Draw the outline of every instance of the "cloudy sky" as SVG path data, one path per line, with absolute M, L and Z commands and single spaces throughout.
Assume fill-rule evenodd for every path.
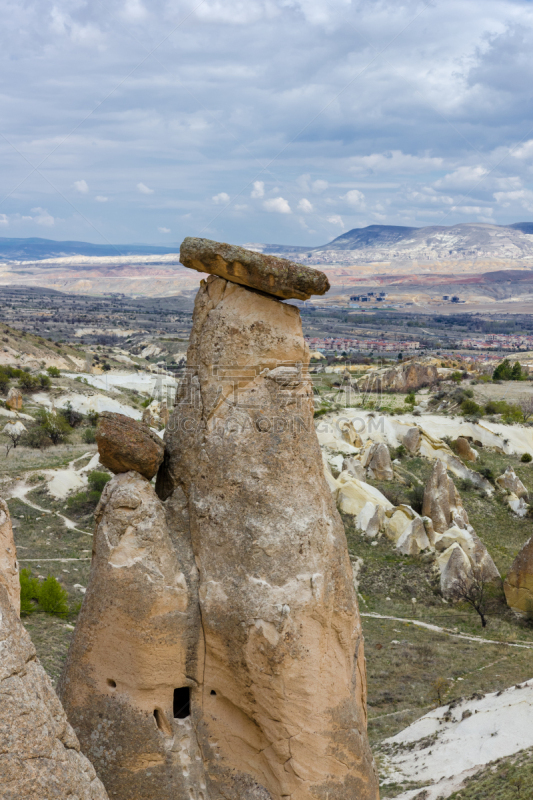
M 505 223 L 533 219 L 533 4 L 524 0 L 394 0 L 89 0 L 0 0 L 2 80 L 0 95 L 0 237 L 34 236 L 102 242 L 143 242 L 173 244 L 189 234 L 234 242 L 265 242 L 310 245 L 323 244 L 344 231 L 369 224 L 444 225 L 474 221 Z

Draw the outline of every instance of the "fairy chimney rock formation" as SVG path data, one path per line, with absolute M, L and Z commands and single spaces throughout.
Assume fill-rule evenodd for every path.
M 216 275 L 237 284 L 243 285 L 285 299 L 307 300 L 313 295 L 323 295 L 329 290 L 330 284 L 325 274 L 312 268 L 272 255 L 265 255 L 236 246 L 200 238 L 186 237 L 180 248 L 180 261 L 184 266 L 202 272 Z
M 513 468 L 510 464 L 503 474 L 496 478 L 496 482 L 499 487 L 507 490 L 520 498 L 528 499 L 528 491 L 522 482 L 515 473 Z
M 11 602 L 4 585 L 0 583 L 0 795 L 5 800 L 42 800 L 46 798 L 57 800 L 108 800 L 108 795 L 87 758 L 81 754 L 78 740 L 54 691 L 50 680 L 37 659 L 35 649 Z
M 425 488 L 423 502 L 422 514 L 431 518 L 434 529 L 437 533 L 443 533 L 452 525 L 457 525 L 463 529 L 468 523 L 467 513 L 462 504 L 460 496 L 451 478 L 448 474 L 446 465 L 441 459 L 436 459 L 432 471 Z
M 157 476 L 156 490 L 137 472 L 116 475 L 105 487 L 97 513 L 91 576 L 60 686 L 62 700 L 86 752 L 114 800 L 340 800 L 378 800 L 378 781 L 366 734 L 366 674 L 361 626 L 343 525 L 324 478 L 321 454 L 313 422 L 314 403 L 307 370 L 309 353 L 303 337 L 299 311 L 264 291 L 295 297 L 328 285 L 325 276 L 311 280 L 287 263 L 276 273 L 269 258 L 245 252 L 227 261 L 242 280 L 241 264 L 257 291 L 213 275 L 201 282 L 196 300 L 187 366 L 165 434 L 166 454 Z M 214 243 L 194 239 L 197 262 L 210 264 Z
M 13 410 L 21 410 L 23 403 L 22 395 L 21 390 L 15 387 L 10 387 L 6 400 L 6 406 Z
M 504 590 L 508 606 L 519 615 L 524 616 L 530 616 L 533 612 L 533 536 L 524 545 L 516 557 L 504 583 Z
M 96 433 L 96 439 L 101 463 L 111 471 L 115 473 L 125 473 L 132 470 L 141 473 L 148 481 L 156 474 L 164 455 L 164 446 L 160 437 L 143 422 L 138 422 L 125 415 L 109 412 L 103 412 L 100 416 Z
M 17 556 L 9 510 L 6 502 L 0 497 L 0 585 L 4 586 L 6 590 L 12 606 L 19 617 L 20 615 L 20 594 L 19 571 Z
M 126 800 L 181 800 L 206 797 L 202 760 L 194 730 L 201 721 L 202 693 L 201 629 L 197 595 L 197 574 L 189 538 L 183 535 L 183 494 L 178 490 L 165 507 L 146 479 L 134 471 L 117 475 L 106 485 L 97 511 L 93 558 L 88 586 L 58 690 L 69 719 L 77 733 L 84 753 L 90 758 L 111 797 Z M 168 508 L 172 519 L 167 525 Z

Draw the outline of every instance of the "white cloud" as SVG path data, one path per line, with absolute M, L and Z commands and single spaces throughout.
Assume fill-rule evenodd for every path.
M 462 166 L 458 168 L 453 172 L 446 175 L 441 179 L 437 180 L 433 185 L 438 188 L 460 188 L 472 189 L 488 174 L 488 170 L 481 164 L 476 166 Z
M 492 214 L 492 210 L 491 208 L 476 206 L 469 206 L 463 205 L 461 206 L 452 206 L 451 210 L 468 216 L 481 214 L 488 215 Z
M 82 179 L 82 180 L 75 181 L 73 185 L 76 190 L 80 193 L 85 194 L 89 192 L 89 187 L 86 181 Z
M 166 227 L 158 227 L 158 229 L 157 229 L 160 233 L 167 234 L 171 232 L 171 229 L 170 229 Z
M 124 5 L 122 10 L 121 15 L 126 21 L 138 22 L 145 18 L 147 14 L 147 12 L 145 8 L 139 0 L 127 0 Z
M 37 215 L 33 218 L 33 221 L 40 225 L 47 227 L 52 227 L 55 223 L 54 217 L 45 209 L 38 207 L 30 209 L 33 213 Z
M 442 167 L 443 161 L 442 157 L 433 157 L 428 155 L 420 156 L 415 156 L 405 153 L 400 150 L 393 150 L 380 153 L 376 153 L 366 156 L 353 157 L 349 159 L 349 171 L 357 173 L 386 173 L 390 175 L 399 174 L 412 174 L 433 171 Z
M 236 204 L 235 203 L 234 208 L 236 211 L 243 211 L 247 209 L 248 207 L 248 205 L 244 204 Z
M 230 201 L 230 197 L 227 193 L 223 192 L 220 192 L 220 193 L 212 197 L 213 202 L 218 205 L 219 204 L 226 204 Z
M 505 192 L 496 192 L 493 196 L 500 207 L 507 208 L 513 205 L 518 205 L 528 211 L 533 213 L 533 191 L 524 189 L 521 190 Z
M 251 193 L 251 197 L 256 199 L 264 197 L 264 181 L 254 181 L 253 186 L 254 187 Z
M 324 180 L 319 179 L 312 182 L 312 187 L 311 187 L 313 192 L 319 194 L 326 190 L 330 184 Z
M 300 212 L 307 213 L 312 213 L 313 211 L 313 207 L 310 201 L 305 198 L 302 198 L 299 202 L 297 208 Z
M 277 197 L 265 201 L 263 204 L 264 209 L 269 212 L 275 212 L 283 214 L 291 214 L 292 212 L 288 201 L 281 197 Z
M 353 207 L 358 210 L 363 210 L 365 207 L 365 196 L 360 190 L 354 189 L 347 192 L 343 199 L 344 199 Z
M 7 216 L 6 215 L 2 213 L 1 215 L 0 213 L 0 225 L 3 226 L 7 226 L 9 225 L 9 221 Z
M 332 215 L 328 217 L 327 216 L 327 220 L 330 224 L 341 227 L 343 230 L 345 226 L 341 216 L 339 215 Z
M 108 202 L 108 198 L 107 196 L 97 195 L 95 198 L 96 201 L 102 203 Z
M 137 185 L 137 188 L 140 193 L 147 195 L 153 194 L 154 190 L 150 188 L 140 181 Z

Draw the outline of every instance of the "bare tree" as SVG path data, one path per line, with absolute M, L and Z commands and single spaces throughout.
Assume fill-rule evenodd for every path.
M 16 448 L 19 443 L 22 436 L 26 429 L 22 422 L 19 421 L 6 424 L 2 432 L 9 438 L 10 442 L 6 444 L 6 458 L 9 454 L 10 450 Z
M 487 602 L 487 593 L 488 583 L 481 568 L 477 567 L 467 574 L 463 574 L 454 581 L 453 590 L 454 600 L 459 601 L 464 601 L 473 607 L 480 617 L 483 629 L 487 624 L 486 608 Z
M 533 395 L 524 395 L 519 399 L 518 404 L 522 412 L 525 423 L 533 414 Z

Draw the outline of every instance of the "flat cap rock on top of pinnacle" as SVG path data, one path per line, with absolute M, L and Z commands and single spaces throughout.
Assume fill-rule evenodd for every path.
M 237 246 L 201 238 L 186 237 L 180 248 L 180 261 L 184 266 L 202 272 L 214 274 L 227 280 L 285 299 L 293 299 L 307 300 L 313 295 L 323 295 L 329 290 L 330 286 L 327 276 L 318 270 L 272 255 L 265 255 Z
M 96 439 L 101 463 L 115 474 L 132 471 L 136 471 L 149 480 L 155 475 L 163 459 L 164 453 L 164 445 L 161 439 L 144 423 L 136 421 L 125 415 L 109 412 L 103 412 L 100 417 L 96 433 Z

